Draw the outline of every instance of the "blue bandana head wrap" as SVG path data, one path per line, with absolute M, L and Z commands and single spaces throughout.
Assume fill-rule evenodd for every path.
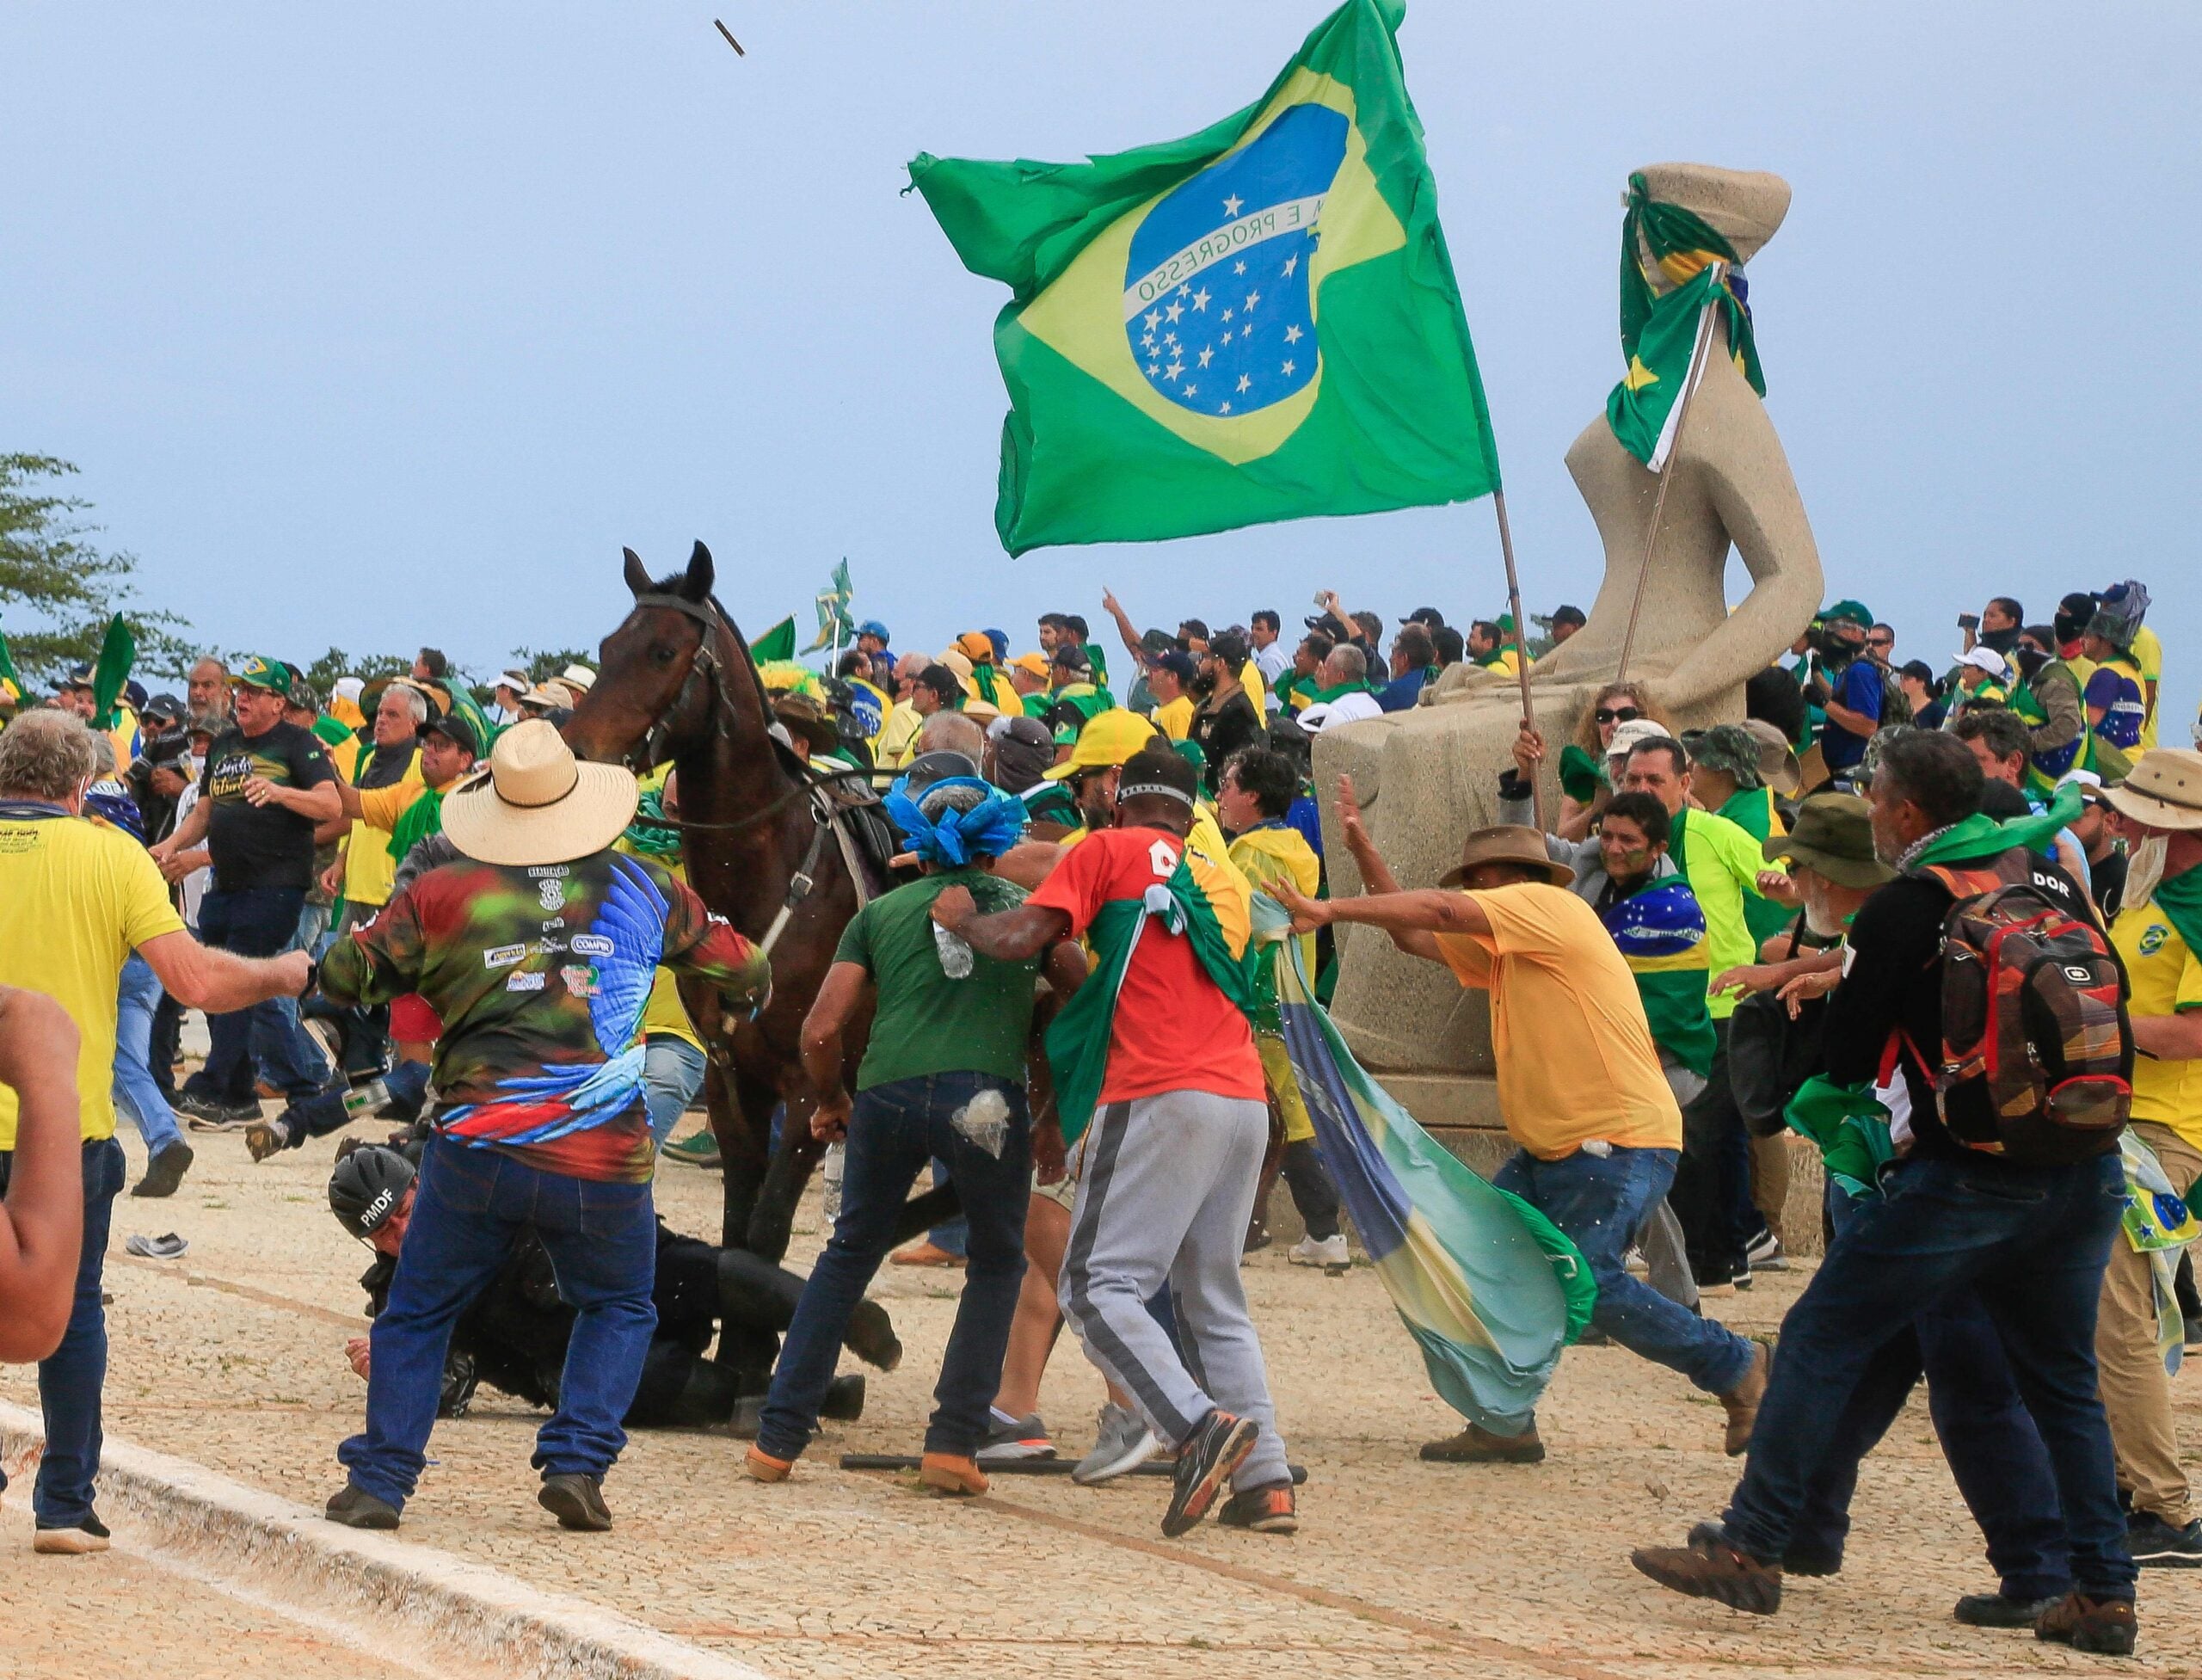
M 934 781 L 920 789 L 919 798 L 944 789 L 970 788 L 981 791 L 981 801 L 969 810 L 943 809 L 937 821 L 926 816 L 909 791 L 907 775 L 895 780 L 884 798 L 884 809 L 915 854 L 927 863 L 947 867 L 963 866 L 980 857 L 1000 857 L 1014 846 L 1025 828 L 1026 809 L 1023 801 L 975 778 L 957 776 Z

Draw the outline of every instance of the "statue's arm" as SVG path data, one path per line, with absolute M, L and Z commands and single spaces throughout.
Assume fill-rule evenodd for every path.
M 1779 439 L 1757 401 L 1745 391 L 1727 415 L 1720 459 L 1688 458 L 1675 465 L 1701 474 L 1713 509 L 1753 580 L 1752 591 L 1658 686 L 1662 701 L 1671 710 L 1683 709 L 1739 686 L 1791 644 L 1819 608 L 1824 582 L 1817 547 Z

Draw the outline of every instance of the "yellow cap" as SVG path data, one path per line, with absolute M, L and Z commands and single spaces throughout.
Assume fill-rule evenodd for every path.
M 1068 760 L 1045 771 L 1043 775 L 1050 779 L 1062 779 L 1086 771 L 1121 766 L 1150 742 L 1159 737 L 1152 724 L 1135 712 L 1114 707 L 1092 718 L 1079 733 Z

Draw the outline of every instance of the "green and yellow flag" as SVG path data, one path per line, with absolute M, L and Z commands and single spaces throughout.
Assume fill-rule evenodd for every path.
M 1463 309 L 1438 220 L 1421 127 L 1405 88 L 1394 33 L 1405 9 L 1396 0 L 1349 0 L 1315 29 L 1259 102 L 1186 138 L 1071 164 L 916 157 L 908 172 L 967 268 L 1012 288 L 994 329 L 997 354 L 1012 403 L 1002 439 L 997 529 L 1012 555 L 1046 545 L 1168 538 L 1273 520 L 1468 500 L 1498 488 L 1497 453 Z

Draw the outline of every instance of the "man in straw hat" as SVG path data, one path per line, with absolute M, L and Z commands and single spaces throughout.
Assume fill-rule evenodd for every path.
M 379 1003 L 416 990 L 443 1022 L 434 1074 L 439 1100 L 412 1219 L 385 1312 L 374 1323 L 366 1430 L 338 1449 L 350 1479 L 328 1504 L 329 1519 L 357 1528 L 393 1528 L 424 1464 L 451 1328 L 531 1227 L 550 1252 L 565 1300 L 577 1310 L 556 1412 L 538 1433 L 539 1502 L 569 1529 L 609 1528 L 600 1483 L 625 1441 L 619 1422 L 632 1400 L 656 1315 L 650 1302 L 656 1241 L 649 1185 L 655 1156 L 643 1102 L 642 1016 L 659 964 L 712 982 L 735 1011 L 749 1013 L 770 995 L 767 960 L 657 863 L 612 851 L 638 805 L 635 778 L 620 767 L 580 763 L 550 724 L 532 719 L 504 731 L 489 758 L 489 773 L 444 797 L 442 833 L 462 856 L 401 889 L 374 922 L 329 950 L 323 989 L 339 1004 Z
M 1279 881 L 1270 889 L 1293 914 L 1295 932 L 1336 922 L 1381 926 L 1402 951 L 1446 964 L 1464 985 L 1489 990 L 1500 1104 L 1509 1135 L 1519 1147 L 1493 1181 L 1541 1209 L 1584 1252 L 1599 1288 L 1592 1322 L 1614 1341 L 1685 1375 L 1701 1390 L 1718 1395 L 1726 1412 L 1725 1451 L 1744 1451 L 1766 1382 L 1766 1351 L 1661 1295 L 1625 1270 L 1624 1249 L 1671 1183 L 1682 1141 L 1682 1113 L 1664 1073 L 1632 973 L 1595 909 L 1570 889 L 1576 871 L 1548 856 L 1545 837 L 1530 827 L 1498 824 L 1467 835 L 1461 864 L 1431 890 L 1403 892 L 1363 827 L 1350 782 L 1340 780 L 1340 827 L 1369 892 L 1362 898 L 1316 902 Z M 1445 1462 L 1535 1462 L 1545 1455 L 1532 1413 L 1510 1435 L 1471 1424 L 1456 1436 L 1424 1446 L 1423 1457 Z
M 2126 831 L 2132 851 L 2123 903 L 2110 932 L 2128 976 L 2130 1018 L 2139 1055 L 2132 1076 L 2131 1136 L 2152 1152 L 2175 1195 L 2187 1199 L 2202 1172 L 2202 752 L 2158 748 L 2144 753 L 2124 784 L 2102 791 Z M 2116 1452 L 2119 1483 L 2132 1497 L 2127 1547 L 2139 1566 L 2202 1566 L 2202 1532 L 2180 1455 L 2166 1368 L 2159 1341 L 2150 1256 L 2114 1239 L 2099 1308 L 2095 1343 L 2101 1390 Z

